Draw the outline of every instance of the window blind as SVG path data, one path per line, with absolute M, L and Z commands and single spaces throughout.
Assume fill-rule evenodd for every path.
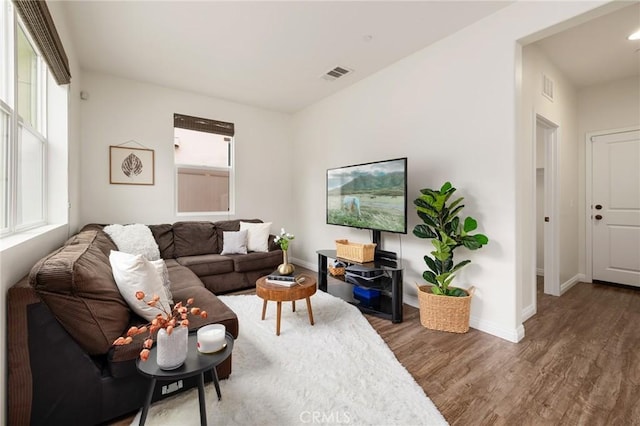
M 39 0 L 12 0 L 15 6 L 17 11 L 28 30 L 41 53 L 57 83 L 61 85 L 70 83 L 71 76 L 68 59 L 58 33 L 56 29 L 51 15 L 45 1 Z
M 234 124 L 220 121 L 174 113 L 174 127 L 216 134 L 228 136 L 234 136 Z

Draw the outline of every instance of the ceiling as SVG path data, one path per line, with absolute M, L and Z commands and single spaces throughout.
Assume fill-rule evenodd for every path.
M 97 71 L 283 112 L 295 112 L 350 85 L 510 4 L 506 1 L 473 1 L 299 1 L 295 2 L 131 1 L 69 1 L 62 4 L 81 69 Z M 332 82 L 325 81 L 320 76 L 337 66 L 353 69 L 352 73 Z
M 626 38 L 633 32 L 640 30 L 640 3 L 635 2 L 631 5 L 581 24 L 535 43 L 546 55 L 568 78 L 578 88 L 634 76 L 640 76 L 640 41 L 630 41 Z
M 299 1 L 295 2 L 249 1 L 66 1 L 63 6 L 81 68 L 284 112 L 298 111 L 487 16 L 512 3 L 505 1 L 472 1 Z M 536 43 L 577 87 L 640 74 L 640 42 L 629 42 L 626 38 L 630 32 L 640 29 L 640 3 L 631 5 L 541 40 Z M 336 66 L 351 68 L 354 72 L 330 83 L 320 77 Z

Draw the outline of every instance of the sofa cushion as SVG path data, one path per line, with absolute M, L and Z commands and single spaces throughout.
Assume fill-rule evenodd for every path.
M 150 229 L 158 245 L 160 252 L 161 258 L 166 259 L 171 259 L 175 257 L 175 250 L 173 230 L 173 225 L 169 224 L 162 224 L 158 225 L 149 225 L 149 229 Z
M 173 230 L 175 251 L 174 256 L 177 258 L 187 256 L 191 256 L 209 254 L 219 254 L 222 247 L 218 248 L 216 226 L 211 222 L 188 221 L 190 222 L 176 222 L 173 226 Z
M 234 263 L 231 257 L 217 254 L 211 254 L 207 255 L 180 257 L 176 259 L 180 264 L 187 267 L 195 273 L 198 277 L 210 275 L 215 275 L 227 273 L 234 271 Z
M 270 252 L 255 252 L 244 255 L 232 255 L 228 257 L 233 258 L 234 267 L 234 271 L 239 272 L 246 272 L 258 270 L 268 269 L 270 268 L 275 269 L 278 265 L 282 263 L 283 255 L 281 250 L 278 250 Z
M 248 231 L 247 238 L 247 247 L 248 251 L 259 252 L 265 252 L 269 251 L 269 241 L 271 222 L 263 223 L 253 223 L 240 221 L 240 231 L 246 230 Z
M 257 223 L 262 223 L 262 220 L 258 219 L 244 219 L 240 220 L 232 220 L 218 221 L 214 223 L 216 228 L 218 246 L 220 249 L 223 247 L 224 239 L 223 233 L 226 231 L 231 232 L 240 230 L 240 222 Z
M 38 294 L 67 331 L 90 355 L 106 354 L 114 340 L 119 337 L 129 322 L 129 308 L 121 295 L 113 278 L 108 258 L 100 247 L 103 239 L 98 235 L 100 231 L 83 231 L 81 238 L 88 240 L 91 232 L 94 236 L 90 243 L 72 242 L 55 251 L 39 261 L 31 270 L 29 279 Z
M 248 231 L 244 230 L 245 231 L 223 231 L 223 246 L 222 250 L 221 255 L 238 254 L 247 254 L 247 237 Z
M 176 260 L 171 260 L 167 262 L 169 277 L 172 284 L 171 285 L 172 292 L 185 288 L 194 287 L 204 287 L 204 285 L 194 272 L 188 268 L 179 264 Z

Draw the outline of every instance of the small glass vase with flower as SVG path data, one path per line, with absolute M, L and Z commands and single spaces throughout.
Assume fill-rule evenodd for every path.
M 281 231 L 279 235 L 275 236 L 274 242 L 280 247 L 283 252 L 283 263 L 279 265 L 277 269 L 280 274 L 285 275 L 289 275 L 293 273 L 295 269 L 293 264 L 289 263 L 288 258 L 288 250 L 290 242 L 296 238 L 293 234 L 286 232 L 284 228 L 281 228 Z

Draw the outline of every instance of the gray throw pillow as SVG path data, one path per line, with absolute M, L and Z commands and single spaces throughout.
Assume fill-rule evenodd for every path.
M 221 253 L 222 255 L 233 254 L 247 254 L 247 240 L 248 230 L 243 230 L 235 232 L 223 231 L 223 249 Z

